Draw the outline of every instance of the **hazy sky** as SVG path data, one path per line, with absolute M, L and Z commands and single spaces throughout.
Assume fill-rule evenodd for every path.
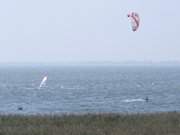
M 0 62 L 44 62 L 95 61 L 118 61 L 137 60 L 141 61 L 146 60 L 160 61 L 165 60 L 180 60 L 180 0 L 98 0 L 5 0 L 0 2 Z M 141 18 L 141 22 L 139 30 L 136 32 L 132 32 L 126 14 L 131 11 L 135 11 L 138 12 Z

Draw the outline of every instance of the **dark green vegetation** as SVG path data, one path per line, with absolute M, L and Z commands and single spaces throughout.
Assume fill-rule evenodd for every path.
M 10 115 L 6 116 L 2 115 L 0 117 L 0 135 L 180 135 L 180 113 L 174 112 L 168 113 L 146 114 L 97 114 L 75 115 L 53 116 L 26 116 Z

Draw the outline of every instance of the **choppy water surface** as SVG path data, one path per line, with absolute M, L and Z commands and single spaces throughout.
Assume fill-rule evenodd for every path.
M 84 113 L 115 112 L 113 113 L 122 112 L 120 113 L 129 112 L 150 112 L 173 111 L 180 111 L 180 67 L 113 67 L 107 67 L 103 66 L 95 67 L 82 67 L 78 66 L 74 67 L 66 67 L 16 67 L 0 68 L 0 113 L 5 113 L 29 114 L 70 113 Z M 40 82 L 45 75 L 48 75 L 46 87 L 38 89 Z M 18 110 L 19 106 L 23 108 L 22 110 Z M 144 99 L 148 97 L 148 102 Z

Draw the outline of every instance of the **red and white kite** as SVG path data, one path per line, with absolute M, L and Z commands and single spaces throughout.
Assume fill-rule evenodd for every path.
M 127 16 L 130 20 L 132 29 L 132 31 L 134 31 L 135 32 L 138 28 L 139 27 L 140 19 L 138 14 L 134 12 L 129 13 Z

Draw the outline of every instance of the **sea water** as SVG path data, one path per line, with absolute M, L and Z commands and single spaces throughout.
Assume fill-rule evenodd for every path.
M 16 67 L 11 66 L 9 67 L 4 67 L 0 68 L 0 114 L 55 114 L 74 113 L 78 114 L 85 113 L 138 113 L 157 112 L 176 111 L 180 111 L 180 67 L 156 66 L 94 66 L 45 66 L 38 67 L 34 66 Z M 45 86 L 41 89 L 38 89 L 40 82 L 45 75 L 48 75 L 48 79 Z M 146 100 L 147 96 L 149 100 Z

